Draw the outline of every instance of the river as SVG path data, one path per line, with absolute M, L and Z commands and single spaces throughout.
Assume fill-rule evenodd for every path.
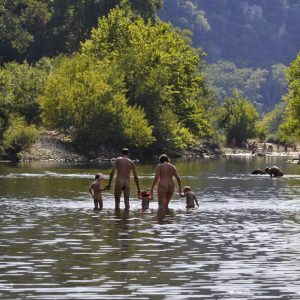
M 85 164 L 49 162 L 13 164 L 1 163 L 0 171 L 0 299 L 199 299 L 300 299 L 300 165 L 290 163 L 286 157 L 232 158 L 181 160 L 175 162 L 184 185 L 191 185 L 200 203 L 200 209 L 186 211 L 185 200 L 176 194 L 170 204 L 171 211 L 163 213 L 157 211 L 157 203 L 152 201 L 148 212 L 141 212 L 141 202 L 136 198 L 134 184 L 132 188 L 131 210 L 115 212 L 112 191 L 104 192 L 104 210 L 99 213 L 92 212 L 93 202 L 87 191 L 96 172 L 103 172 L 107 180 L 111 163 Z M 150 187 L 156 164 L 144 164 L 140 162 L 137 166 L 142 188 Z M 271 178 L 266 175 L 249 175 L 252 170 L 278 164 L 286 173 L 282 178 Z

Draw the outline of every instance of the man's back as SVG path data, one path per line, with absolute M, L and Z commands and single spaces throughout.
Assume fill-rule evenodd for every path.
M 117 173 L 117 178 L 126 178 L 126 179 L 130 177 L 130 173 L 133 168 L 133 163 L 129 158 L 125 157 L 118 157 L 115 162 L 115 166 Z

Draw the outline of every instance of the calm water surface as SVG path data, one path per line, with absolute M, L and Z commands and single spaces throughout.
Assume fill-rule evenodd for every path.
M 92 212 L 93 203 L 87 191 L 93 180 L 94 174 L 100 171 L 108 177 L 110 164 L 91 165 L 47 163 L 25 164 L 0 164 L 0 299 L 273 299 L 300 299 L 300 165 L 289 163 L 286 158 L 255 158 L 249 159 L 223 158 L 221 159 L 181 161 L 175 162 L 184 185 L 191 185 L 201 203 L 199 209 L 186 211 L 184 199 L 175 195 L 168 212 L 158 213 L 156 201 L 150 203 L 151 210 L 145 214 L 140 211 L 141 203 L 135 196 L 134 185 L 131 203 L 131 211 L 114 211 L 114 200 L 111 192 L 104 192 L 104 211 L 99 213 Z M 283 178 L 272 178 L 262 175 L 248 175 L 252 170 L 274 164 L 280 166 L 286 173 Z M 143 188 L 150 187 L 155 165 L 137 165 Z

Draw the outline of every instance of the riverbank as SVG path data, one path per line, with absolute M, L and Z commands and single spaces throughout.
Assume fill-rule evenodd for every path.
M 77 162 L 96 161 L 104 161 L 113 159 L 119 153 L 104 150 L 96 157 L 91 158 L 81 154 L 79 152 L 72 144 L 70 139 L 63 135 L 55 131 L 43 131 L 40 136 L 39 140 L 28 149 L 19 153 L 18 157 L 20 161 L 73 161 Z M 181 155 L 177 154 L 176 156 L 181 156 L 185 158 L 208 158 L 217 156 L 234 157 L 238 156 L 242 157 L 253 156 L 283 156 L 290 157 L 293 159 L 299 159 L 300 151 L 300 146 L 298 145 L 295 149 L 291 147 L 286 149 L 282 146 L 277 147 L 277 145 L 268 143 L 268 149 L 277 149 L 274 151 L 268 151 L 264 150 L 264 143 L 258 143 L 256 151 L 243 148 L 213 148 L 208 144 L 204 146 L 195 147 Z
M 63 135 L 55 131 L 45 131 L 40 134 L 40 138 L 36 143 L 32 144 L 30 148 L 24 151 L 21 151 L 18 155 L 19 161 L 68 161 L 87 161 L 88 159 L 85 155 L 79 154 L 77 150 L 72 146 L 70 139 Z

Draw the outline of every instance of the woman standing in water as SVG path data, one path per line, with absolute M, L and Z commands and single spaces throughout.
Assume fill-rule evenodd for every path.
M 165 154 L 162 154 L 159 158 L 159 163 L 156 168 L 155 176 L 151 188 L 151 194 L 153 197 L 153 189 L 158 182 L 157 193 L 159 209 L 167 209 L 170 201 L 174 193 L 175 183 L 174 185 L 173 177 L 175 177 L 177 181 L 179 189 L 179 193 L 181 196 L 183 195 L 181 187 L 181 180 L 178 174 L 176 167 L 170 163 L 169 157 Z

